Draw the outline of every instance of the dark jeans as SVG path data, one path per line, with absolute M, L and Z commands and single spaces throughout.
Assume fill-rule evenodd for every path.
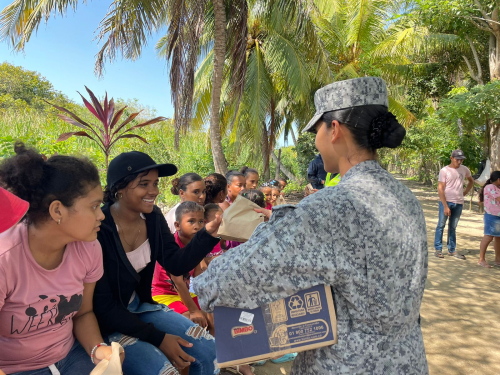
M 447 247 L 449 252 L 451 253 L 455 252 L 456 246 L 456 228 L 462 212 L 463 205 L 450 202 L 446 202 L 451 212 L 450 220 L 448 224 L 448 234 Z M 449 216 L 444 216 L 444 208 L 443 204 L 439 201 L 439 219 L 438 224 L 436 229 L 434 246 L 437 251 L 442 251 L 443 245 L 442 241 L 443 237 L 444 229 Z

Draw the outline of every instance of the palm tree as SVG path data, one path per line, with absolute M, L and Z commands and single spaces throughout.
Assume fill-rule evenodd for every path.
M 209 1 L 169 0 L 114 0 L 110 5 L 109 11 L 99 25 L 98 40 L 103 43 L 96 60 L 96 74 L 102 74 L 106 60 L 113 61 L 118 51 L 126 58 L 134 60 L 139 57 L 150 36 L 164 26 L 168 25 L 167 50 L 171 65 L 170 77 L 173 101 L 175 109 L 176 148 L 179 149 L 179 134 L 182 129 L 188 129 L 191 115 L 194 72 L 199 52 L 198 43 L 203 27 L 203 18 Z M 34 0 L 28 1 L 16 0 L 3 10 L 0 16 L 0 38 L 9 40 L 17 50 L 22 50 L 43 19 L 47 20 L 52 13 L 64 15 L 69 8 L 76 10 L 78 0 L 58 0 L 52 1 Z M 217 172 L 226 173 L 227 163 L 223 152 L 219 121 L 220 95 L 226 43 L 226 12 L 224 0 L 212 0 L 215 32 L 214 45 L 214 71 L 212 84 L 214 89 L 212 96 L 210 130 L 214 163 Z M 245 18 L 246 0 L 235 0 L 231 7 L 243 11 L 232 18 Z M 244 52 L 245 42 L 233 44 Z
M 314 44 L 314 33 L 307 34 L 307 26 L 312 27 L 312 24 L 303 23 L 303 7 L 289 4 L 284 8 L 284 3 L 280 1 L 249 1 L 248 26 L 248 35 L 246 39 L 246 48 L 243 64 L 240 59 L 235 59 L 227 48 L 224 80 L 222 87 L 221 119 L 222 133 L 231 133 L 230 138 L 233 144 L 254 144 L 255 149 L 261 149 L 264 178 L 270 178 L 269 161 L 279 132 L 285 129 L 289 131 L 294 118 L 293 107 L 308 106 L 311 92 L 311 75 L 314 70 L 312 64 L 316 55 L 306 48 Z M 208 120 L 208 108 L 212 92 L 210 77 L 213 71 L 212 67 L 214 58 L 213 31 L 207 27 L 202 46 L 207 50 L 195 76 L 195 121 L 203 122 Z M 244 65 L 246 68 L 239 71 L 245 73 L 243 80 L 233 80 L 233 65 Z M 234 95 L 235 92 L 241 92 L 241 82 L 245 82 L 243 95 Z M 212 23 L 207 19 L 207 26 Z

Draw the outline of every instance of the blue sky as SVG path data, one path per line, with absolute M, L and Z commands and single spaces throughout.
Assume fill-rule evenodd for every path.
M 156 108 L 158 116 L 173 117 L 173 108 L 171 103 L 168 72 L 165 60 L 161 60 L 156 56 L 154 45 L 162 35 L 154 35 L 143 51 L 141 58 L 133 62 L 119 58 L 111 64 L 107 62 L 104 76 L 99 79 L 94 74 L 94 66 L 95 56 L 99 49 L 94 33 L 100 21 L 105 15 L 110 1 L 95 0 L 86 4 L 80 3 L 76 12 L 70 11 L 64 16 L 52 17 L 46 24 L 42 23 L 38 31 L 26 45 L 24 52 L 14 52 L 6 42 L 0 43 L 0 63 L 5 61 L 29 70 L 37 71 L 52 83 L 55 88 L 77 102 L 82 102 L 76 91 L 84 91 L 85 84 L 97 95 L 102 96 L 106 90 L 109 96 L 116 98 L 130 99 L 137 98 L 141 104 Z M 0 0 L 0 10 L 9 4 L 11 0 Z

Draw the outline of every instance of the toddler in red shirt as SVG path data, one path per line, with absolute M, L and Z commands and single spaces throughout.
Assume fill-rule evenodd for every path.
M 202 263 L 185 275 L 179 276 L 175 276 L 168 273 L 156 262 L 153 279 L 152 288 L 152 293 L 153 299 L 157 302 L 165 305 L 176 312 L 185 316 L 195 323 L 203 327 L 212 328 L 206 313 L 201 310 L 196 295 L 190 292 L 190 283 L 191 277 L 196 277 L 207 268 Z M 179 205 L 175 213 L 175 227 L 176 231 L 174 235 L 176 243 L 182 248 L 190 242 L 197 232 L 204 228 L 205 224 L 204 212 L 204 208 L 196 202 L 186 201 Z

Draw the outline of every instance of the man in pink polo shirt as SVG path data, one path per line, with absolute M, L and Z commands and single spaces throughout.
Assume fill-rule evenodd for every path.
M 439 219 L 436 230 L 435 237 L 435 256 L 443 259 L 442 250 L 443 245 L 442 241 L 444 229 L 449 216 L 447 248 L 449 255 L 464 261 L 466 256 L 456 253 L 456 228 L 461 215 L 465 197 L 473 187 L 474 181 L 468 168 L 461 164 L 465 158 L 463 151 L 459 150 L 454 150 L 451 155 L 451 164 L 442 168 L 439 174 L 438 191 L 440 200 L 439 205 Z M 463 188 L 465 179 L 469 180 L 465 192 Z

